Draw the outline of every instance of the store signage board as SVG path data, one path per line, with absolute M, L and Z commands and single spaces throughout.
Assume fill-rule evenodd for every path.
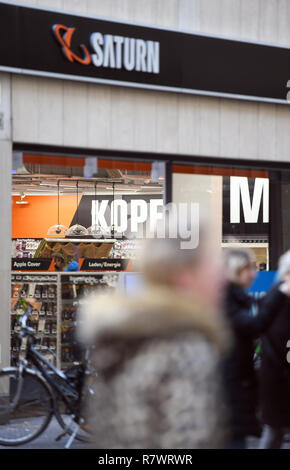
M 230 223 L 240 223 L 241 219 L 241 215 L 240 206 L 242 205 L 245 223 L 257 223 L 261 206 L 263 209 L 263 223 L 269 223 L 269 178 L 256 178 L 254 181 L 254 185 L 252 199 L 251 201 L 248 178 L 244 177 L 230 177 Z
M 112 285 L 116 284 L 118 277 L 118 273 L 97 274 L 87 273 L 89 274 L 83 273 L 76 273 L 68 275 L 61 273 L 61 282 L 64 283 L 79 284 L 83 283 L 91 285 L 101 285 L 101 286 L 110 284 Z
M 98 196 L 83 195 L 79 203 L 78 209 L 78 213 L 75 213 L 71 221 L 71 226 L 78 223 L 86 227 L 97 225 L 102 227 L 106 233 L 110 233 L 111 220 L 114 215 L 116 235 L 118 239 L 118 234 L 122 233 L 126 238 L 136 238 L 138 232 L 143 233 L 147 226 L 152 227 L 156 224 L 160 217 L 164 203 L 161 194 L 147 194 L 142 195 L 130 194 L 118 194 L 118 198 L 108 195 L 96 195 Z
M 167 91 L 282 103 L 287 104 L 287 83 L 290 78 L 290 49 L 286 47 L 223 38 L 199 34 L 192 34 L 166 29 L 73 14 L 34 6 L 28 7 L 16 3 L 0 2 L 0 70 L 11 72 L 114 85 L 154 89 Z
M 52 260 L 48 258 L 37 258 L 33 259 L 33 258 L 28 259 L 18 258 L 12 258 L 12 271 L 42 271 L 51 270 L 52 264 Z
M 52 273 L 52 274 L 48 273 L 44 275 L 38 274 L 34 274 L 12 273 L 11 278 L 11 282 L 27 282 L 25 283 L 34 282 L 49 283 L 53 282 L 57 282 L 57 275 Z
M 79 258 L 79 270 L 82 271 L 132 271 L 132 261 L 129 259 L 99 259 Z
M 132 271 L 132 264 L 131 260 L 127 259 L 99 259 L 79 258 L 79 271 Z M 54 271 L 53 263 L 50 258 L 40 258 L 26 259 L 12 258 L 12 271 Z
M 269 178 L 263 178 L 231 177 L 223 176 L 223 236 L 230 236 L 230 235 L 254 239 L 267 239 L 269 231 Z

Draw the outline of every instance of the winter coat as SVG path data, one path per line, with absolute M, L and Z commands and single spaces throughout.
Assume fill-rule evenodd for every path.
M 230 283 L 227 289 L 225 299 L 225 307 L 228 320 L 231 326 L 234 338 L 233 345 L 224 364 L 224 380 L 225 392 L 230 419 L 231 439 L 238 439 L 250 435 L 259 436 L 261 431 L 261 426 L 257 419 L 258 391 L 258 379 L 255 372 L 253 360 L 255 344 L 254 340 L 267 330 L 274 319 L 276 314 L 277 308 L 283 301 L 285 296 L 277 290 L 271 297 L 265 298 L 263 303 L 260 305 L 258 314 L 254 317 L 251 313 L 251 308 L 253 300 L 242 288 L 235 284 Z
M 94 296 L 84 304 L 81 313 L 83 328 L 82 337 L 95 341 L 96 351 L 94 362 L 98 374 L 95 385 L 95 394 L 89 406 L 90 425 L 94 432 L 93 448 L 155 448 L 218 448 L 224 445 L 224 433 L 223 418 L 220 412 L 221 396 L 219 363 L 220 353 L 227 341 L 226 329 L 221 318 L 215 313 L 211 313 L 195 300 L 182 295 L 178 295 L 166 288 L 152 289 L 142 296 L 131 298 L 116 296 Z
M 289 350 L 289 345 L 287 348 L 287 343 L 290 339 L 290 297 L 284 296 L 282 304 L 277 309 L 275 318 L 271 325 L 267 331 L 262 342 L 262 358 L 260 376 L 260 393 L 263 422 L 274 427 L 290 427 L 290 365 L 287 361 L 287 354 Z M 269 292 L 268 297 L 274 297 L 278 289 L 278 284 Z

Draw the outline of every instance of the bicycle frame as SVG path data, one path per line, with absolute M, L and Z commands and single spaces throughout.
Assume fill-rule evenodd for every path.
M 27 326 L 27 320 L 33 307 L 26 301 L 27 306 L 24 314 L 20 321 L 21 325 L 21 331 L 19 335 L 20 342 L 25 337 L 27 337 L 25 359 L 20 360 L 17 371 L 18 375 L 18 387 L 12 407 L 16 407 L 21 394 L 23 379 L 23 373 L 25 370 L 35 374 L 48 385 L 51 391 L 51 398 L 53 399 L 54 413 L 59 421 L 60 415 L 56 401 L 56 395 L 60 396 L 62 400 L 71 414 L 72 419 L 78 424 L 82 419 L 79 415 L 78 407 L 81 401 L 82 395 L 82 391 L 76 391 L 74 387 L 71 384 L 69 377 L 46 359 L 33 347 L 35 335 L 35 331 L 31 328 Z M 48 373 L 47 369 L 48 369 L 61 380 L 60 384 Z M 65 385 L 67 387 L 67 391 L 72 396 L 67 396 L 66 391 L 62 391 L 61 384 Z M 85 368 L 88 363 L 88 351 L 86 351 Z M 33 364 L 36 370 L 30 369 L 29 363 Z
M 46 369 L 43 366 L 43 364 L 55 374 L 68 386 L 71 393 L 75 395 L 76 400 L 80 399 L 79 393 L 71 386 L 69 380 L 65 374 L 60 370 L 52 364 L 37 351 L 32 345 L 32 339 L 28 336 L 26 355 L 26 361 L 31 362 L 40 373 L 46 380 L 53 390 L 55 390 L 61 397 L 67 407 L 72 414 L 75 414 L 75 403 L 74 406 L 52 377 L 48 374 Z M 25 371 L 25 366 L 22 366 Z

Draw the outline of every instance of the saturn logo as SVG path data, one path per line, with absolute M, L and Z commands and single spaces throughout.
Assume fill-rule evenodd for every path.
M 90 50 L 83 44 L 79 45 L 83 53 L 79 55 L 72 50 L 72 41 L 76 28 L 67 26 L 60 24 L 55 24 L 52 28 L 54 35 L 61 47 L 64 56 L 68 61 L 72 63 L 76 62 L 83 65 L 91 65 L 97 67 L 116 69 L 120 69 L 131 72 L 132 71 L 159 74 L 160 70 L 160 45 L 158 41 L 147 40 L 138 38 L 124 37 L 119 35 L 105 34 L 98 32 L 91 33 L 88 39 Z
M 77 62 L 83 65 L 89 65 L 91 62 L 91 57 L 89 52 L 86 46 L 82 44 L 80 46 L 84 54 L 83 58 L 79 56 L 71 50 L 71 44 L 73 35 L 76 29 L 75 27 L 70 28 L 60 24 L 56 24 L 52 28 L 56 38 L 62 47 L 62 51 L 65 57 L 71 62 Z

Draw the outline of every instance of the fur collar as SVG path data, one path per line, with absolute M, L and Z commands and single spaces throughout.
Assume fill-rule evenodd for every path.
M 220 349 L 224 349 L 228 343 L 229 333 L 223 316 L 217 312 L 212 312 L 199 300 L 193 297 L 173 292 L 168 288 L 151 288 L 137 297 L 129 297 L 121 295 L 96 294 L 83 301 L 80 313 L 80 328 L 81 336 L 87 340 L 100 338 L 106 336 L 122 338 L 148 338 L 172 335 L 178 333 L 191 331 L 200 333 L 216 344 Z

